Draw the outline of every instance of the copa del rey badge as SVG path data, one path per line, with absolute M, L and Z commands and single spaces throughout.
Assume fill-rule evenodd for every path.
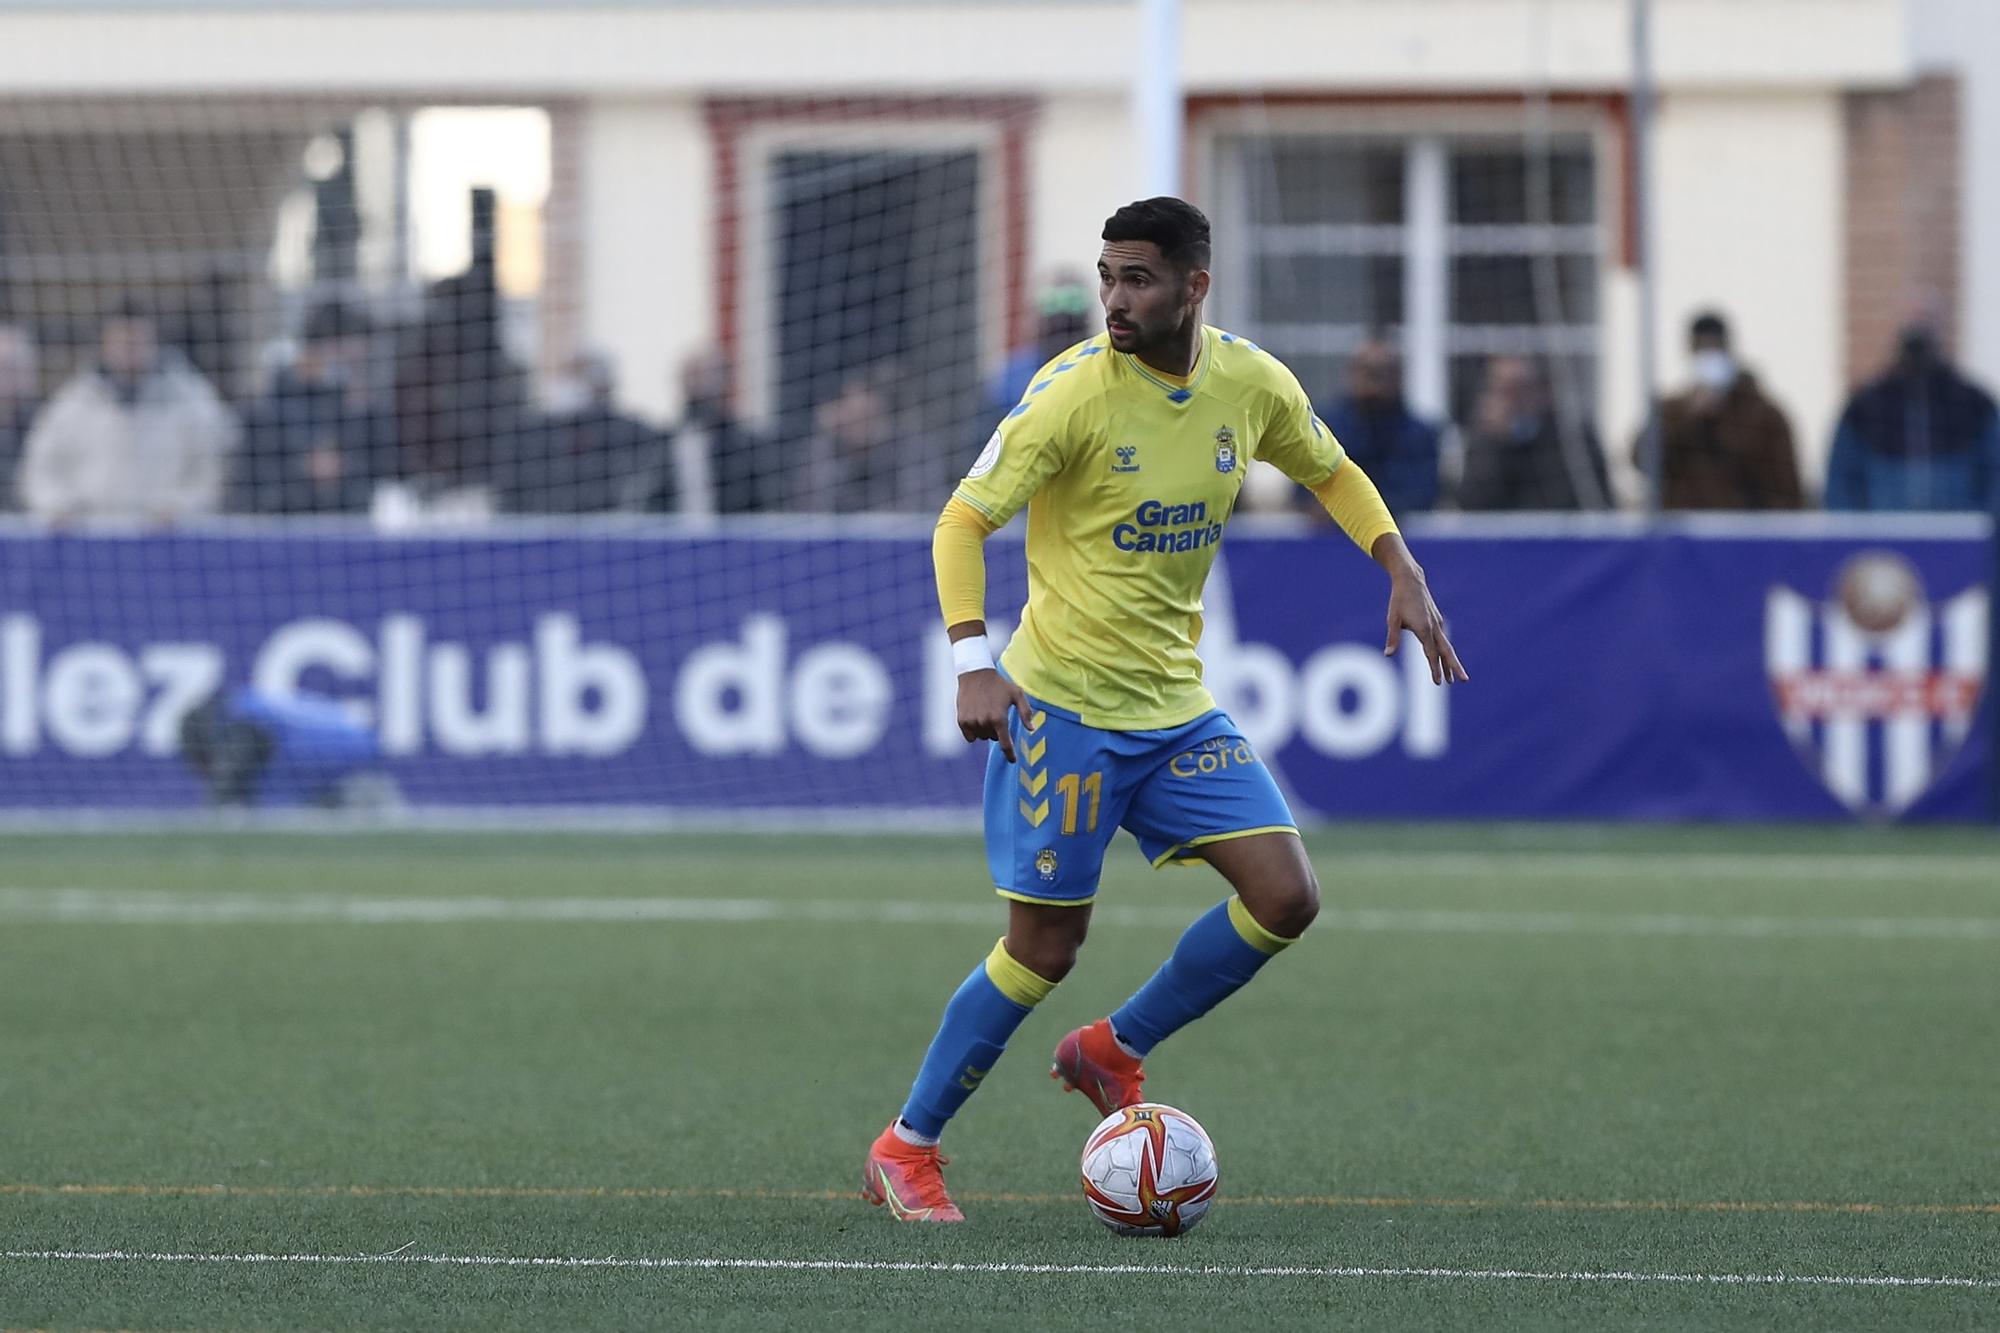
M 1787 587 L 1773 587 L 1767 596 L 1765 622 L 1766 667 L 1782 726 L 1800 756 L 1842 803 L 1860 815 L 1881 818 L 1900 814 L 1925 792 L 1968 738 L 1986 674 L 1988 594 L 1975 586 L 1933 603 L 1916 568 L 1902 554 L 1874 549 L 1850 557 L 1835 576 L 1831 600 L 1820 602 Z

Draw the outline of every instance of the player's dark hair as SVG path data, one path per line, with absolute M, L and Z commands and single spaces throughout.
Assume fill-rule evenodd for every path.
M 1726 347 L 1730 341 L 1729 328 L 1723 316 L 1713 310 L 1700 312 L 1692 321 L 1690 327 L 1690 339 L 1709 337 L 1717 339 Z
M 1211 255 L 1211 234 L 1209 221 L 1198 208 L 1177 197 L 1161 196 L 1130 203 L 1116 211 L 1104 224 L 1102 239 L 1111 242 L 1150 242 L 1156 245 L 1167 262 L 1184 273 L 1208 268 Z

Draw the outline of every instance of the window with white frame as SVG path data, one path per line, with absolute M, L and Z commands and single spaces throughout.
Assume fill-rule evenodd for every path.
M 1596 398 L 1601 231 L 1597 153 L 1588 132 L 1542 138 L 1458 133 L 1335 133 L 1271 129 L 1216 138 L 1218 315 L 1286 360 L 1317 401 L 1337 397 L 1344 360 L 1371 335 L 1387 335 L 1404 351 L 1406 396 L 1421 414 L 1465 421 L 1487 360 L 1498 354 L 1528 354 L 1542 363 L 1588 419 Z

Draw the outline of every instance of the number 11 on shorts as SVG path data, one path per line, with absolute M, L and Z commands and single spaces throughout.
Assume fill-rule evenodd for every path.
M 1063 835 L 1074 835 L 1077 831 L 1079 808 L 1084 794 L 1088 794 L 1088 805 L 1086 833 L 1094 833 L 1098 825 L 1102 783 L 1102 771 L 1093 771 L 1086 776 L 1075 773 L 1065 774 L 1058 779 L 1057 790 L 1064 803 L 1062 830 Z

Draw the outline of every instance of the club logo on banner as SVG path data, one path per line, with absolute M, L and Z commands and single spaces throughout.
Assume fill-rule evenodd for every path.
M 1844 805 L 1863 816 L 1888 817 L 1899 814 L 1924 794 L 1968 737 L 1986 673 L 1988 595 L 1974 586 L 1933 604 L 1914 565 L 1894 551 L 1870 550 L 1853 555 L 1836 575 L 1833 600 L 1821 603 L 1788 587 L 1773 587 L 1766 598 L 1765 663 L 1782 726 L 1800 756 Z

